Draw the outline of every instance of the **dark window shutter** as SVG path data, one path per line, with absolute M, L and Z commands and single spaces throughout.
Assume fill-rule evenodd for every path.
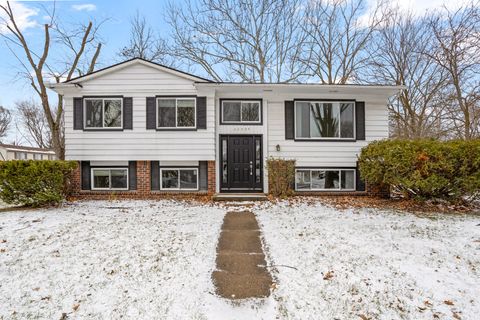
M 294 101 L 285 101 L 285 139 L 288 140 L 293 140 L 295 136 L 294 129 Z
M 156 101 L 155 97 L 147 97 L 146 100 L 146 129 L 156 129 Z
M 136 190 L 137 188 L 137 162 L 135 161 L 129 161 L 129 168 L 128 172 L 129 178 L 129 190 Z
M 199 190 L 206 191 L 208 190 L 208 166 L 207 161 L 200 161 L 199 164 Z
M 356 102 L 356 108 L 355 106 L 356 114 L 356 140 L 365 140 L 365 102 Z
M 151 190 L 160 190 L 160 176 L 159 178 L 160 172 L 159 165 L 159 161 L 151 161 Z
M 365 184 L 363 180 L 361 179 L 360 172 L 358 168 L 358 164 L 357 163 L 357 167 L 355 171 L 356 177 L 356 191 L 365 191 Z
M 90 190 L 91 188 L 91 177 L 90 162 L 88 161 L 82 161 L 81 164 L 81 189 L 84 190 Z
M 207 113 L 206 102 L 207 98 L 205 97 L 197 97 L 196 103 L 197 113 L 197 128 L 200 129 L 207 129 Z
M 129 97 L 125 97 L 124 99 L 123 97 L 123 128 L 126 129 L 133 129 L 133 98 Z
M 83 98 L 73 98 L 73 123 L 74 121 L 73 128 L 75 130 L 82 130 L 84 129 L 83 124 Z

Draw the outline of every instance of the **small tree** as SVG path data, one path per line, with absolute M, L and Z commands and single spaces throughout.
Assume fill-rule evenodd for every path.
M 41 106 L 32 99 L 30 100 L 26 100 L 15 102 L 18 120 L 17 129 L 29 143 L 40 148 L 51 148 L 52 142 L 50 131 L 47 120 Z

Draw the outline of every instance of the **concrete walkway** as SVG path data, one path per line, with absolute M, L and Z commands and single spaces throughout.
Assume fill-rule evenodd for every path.
M 241 212 L 228 212 L 225 216 L 217 248 L 217 270 L 212 273 L 212 278 L 215 285 L 217 294 L 225 298 L 234 299 L 255 298 L 268 297 L 270 294 L 270 289 L 272 285 L 272 278 L 266 267 L 265 256 L 261 244 L 259 227 L 254 214 L 249 211 L 243 211 Z

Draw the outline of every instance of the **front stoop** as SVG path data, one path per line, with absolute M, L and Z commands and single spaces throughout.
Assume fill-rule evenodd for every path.
M 246 201 L 264 201 L 268 200 L 267 196 L 263 193 L 215 193 L 212 199 L 215 201 L 237 201 L 241 202 Z

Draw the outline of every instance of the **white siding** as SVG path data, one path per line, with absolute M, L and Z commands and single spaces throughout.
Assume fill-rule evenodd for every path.
M 65 120 L 66 158 L 73 160 L 97 160 L 101 161 L 124 160 L 157 160 L 172 161 L 215 160 L 215 140 L 214 101 L 213 96 L 207 98 L 207 130 L 200 129 L 196 131 L 164 131 L 146 130 L 146 97 L 160 95 L 196 95 L 197 93 L 192 81 L 140 64 L 135 64 L 116 71 L 81 83 L 84 88 L 78 89 L 76 93 L 69 93 L 65 95 Z M 89 96 L 90 95 L 120 95 L 133 98 L 133 130 L 115 131 L 93 131 L 73 130 L 73 97 Z
M 297 166 L 315 166 L 337 167 L 356 166 L 357 157 L 360 153 L 360 149 L 371 141 L 376 140 L 383 139 L 388 137 L 388 114 L 386 105 L 386 101 L 382 102 L 373 100 L 365 100 L 366 137 L 366 141 L 345 142 L 303 141 L 285 140 L 284 101 L 270 101 L 268 104 L 268 155 L 288 159 L 296 159 Z M 276 151 L 276 145 L 280 145 L 281 152 Z

